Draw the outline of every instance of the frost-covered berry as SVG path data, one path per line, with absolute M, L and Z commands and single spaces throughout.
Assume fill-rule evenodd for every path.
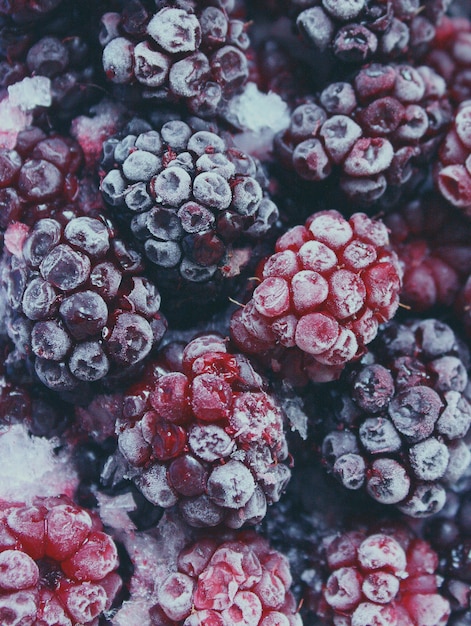
M 429 193 L 399 207 L 385 216 L 384 221 L 390 232 L 391 244 L 397 253 L 404 272 L 401 301 L 415 312 L 427 311 L 437 306 L 453 306 L 471 271 L 471 249 L 469 245 L 471 230 L 469 220 L 456 209 L 435 195 Z
M 234 6 L 225 2 L 163 3 L 157 8 L 137 1 L 121 12 L 108 12 L 103 14 L 100 41 L 103 48 L 102 62 L 106 77 L 116 88 L 118 95 L 131 98 L 135 96 L 160 100 L 185 101 L 194 114 L 213 117 L 225 100 L 241 89 L 248 79 L 249 69 L 246 53 L 249 43 L 246 24 L 232 15 Z
M 195 118 L 189 123 L 179 120 L 168 121 L 156 128 L 145 126 L 142 131 L 104 142 L 104 168 L 108 171 L 101 183 L 102 194 L 110 208 L 124 224 L 127 231 L 149 261 L 149 272 L 155 276 L 163 297 L 163 307 L 176 320 L 188 324 L 223 300 L 241 273 L 253 268 L 256 255 L 252 247 L 272 232 L 278 218 L 278 209 L 268 196 L 266 178 L 258 160 L 227 144 L 216 128 L 195 130 Z
M 20 357 L 30 359 L 38 378 L 45 386 L 59 392 L 75 390 L 87 383 L 93 383 L 131 368 L 142 361 L 163 336 L 167 325 L 160 312 L 160 295 L 155 285 L 141 275 L 142 268 L 140 255 L 118 238 L 111 225 L 102 219 L 85 216 L 75 217 L 65 222 L 58 214 L 57 219 L 49 218 L 39 219 L 31 229 L 20 223 L 10 224 L 6 236 L 6 253 L 2 279 L 7 303 L 7 330 Z
M 331 82 L 318 96 L 297 106 L 292 112 L 290 125 L 275 137 L 275 152 L 282 165 L 307 182 L 333 184 L 332 195 L 339 186 L 344 196 L 356 206 L 370 206 L 382 198 L 390 203 L 420 182 L 437 151 L 439 141 L 447 131 L 452 112 L 444 79 L 430 67 L 421 65 L 371 63 L 358 70 L 350 80 Z
M 379 324 L 391 318 L 398 307 L 401 273 L 396 254 L 390 250 L 387 230 L 382 222 L 373 220 L 362 213 L 356 213 L 348 220 L 336 211 L 322 211 L 311 216 L 304 225 L 295 226 L 278 239 L 274 253 L 264 261 L 260 280 L 248 304 L 233 314 L 231 322 L 231 336 L 236 345 L 243 351 L 261 356 L 274 369 L 280 369 L 286 377 L 296 379 L 298 370 L 304 372 L 304 377 L 315 381 L 332 380 L 338 376 L 346 363 L 357 359 L 363 354 L 365 347 L 376 335 Z
M 322 445 L 322 455 L 326 464 L 341 483 L 348 489 L 365 489 L 372 498 L 381 503 L 395 505 L 404 513 L 413 517 L 426 517 L 442 509 L 446 500 L 446 488 L 460 479 L 467 471 L 471 458 L 466 439 L 471 423 L 471 408 L 468 395 L 468 354 L 462 343 L 449 326 L 435 319 L 427 319 L 406 324 L 391 322 L 382 329 L 370 348 L 370 354 L 364 363 L 346 369 L 341 382 L 331 388 L 324 414 L 329 416 Z
M 288 453 L 283 427 L 283 412 L 276 399 L 266 391 L 264 382 L 244 356 L 228 351 L 223 337 L 216 334 L 204 334 L 190 341 L 183 349 L 169 343 L 163 350 L 159 362 L 150 365 L 145 376 L 124 394 L 122 413 L 117 421 L 118 447 L 128 465 L 127 476 L 131 478 L 146 498 L 154 504 L 166 508 L 177 505 L 185 520 L 192 526 L 215 526 L 222 523 L 233 528 L 258 523 L 265 515 L 268 504 L 278 501 L 290 477 L 287 461 Z
M 349 531 L 326 540 L 326 557 L 329 573 L 323 591 L 324 608 L 323 612 L 328 624 L 347 624 L 354 626 L 369 624 L 408 624 L 446 626 L 450 613 L 450 602 L 438 592 L 438 556 L 427 542 L 414 537 L 411 532 L 397 532 L 392 531 L 385 532 Z
M 110 536 L 106 534 L 97 518 L 64 496 L 44 498 L 37 498 L 30 504 L 2 501 L 0 509 L 0 527 L 2 538 L 0 550 L 0 611 L 5 623 L 30 625 L 35 624 L 71 626 L 75 624 L 95 624 L 97 619 L 110 608 L 121 585 L 121 578 L 116 572 L 119 563 L 116 545 Z
M 184 547 L 179 553 L 174 565 L 166 577 L 158 582 L 157 603 L 152 610 L 162 615 L 162 623 L 172 623 L 176 625 L 195 626 L 202 624 L 249 624 L 255 626 L 300 626 L 301 622 L 294 598 L 290 591 L 292 580 L 288 559 L 283 555 L 270 547 L 267 541 L 252 531 L 229 534 L 225 537 L 203 534 L 194 542 Z

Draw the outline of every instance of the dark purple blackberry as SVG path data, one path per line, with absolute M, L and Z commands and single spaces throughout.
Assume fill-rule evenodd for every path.
M 460 211 L 432 193 L 428 193 L 408 203 L 402 204 L 384 217 L 384 221 L 390 232 L 391 245 L 397 253 L 404 272 L 401 294 L 401 302 L 417 313 L 434 309 L 453 306 L 460 291 L 471 273 L 471 223 Z
M 158 130 L 138 130 L 121 138 L 112 138 L 103 144 L 103 168 L 108 171 L 101 184 L 102 195 L 110 208 L 124 223 L 134 243 L 142 249 L 149 262 L 149 272 L 155 276 L 163 297 L 163 307 L 176 323 L 192 324 L 196 318 L 214 311 L 215 305 L 223 301 L 239 276 L 255 265 L 257 242 L 270 236 L 278 218 L 278 210 L 267 194 L 265 176 L 258 160 L 227 145 L 226 141 L 214 132 L 193 129 L 186 122 L 175 120 L 164 123 Z
M 166 508 L 177 505 L 186 522 L 195 527 L 223 525 L 234 528 L 257 523 L 264 517 L 269 504 L 278 501 L 289 479 L 288 450 L 283 428 L 284 414 L 276 399 L 268 393 L 264 381 L 244 356 L 229 352 L 222 335 L 206 333 L 185 344 L 168 344 L 162 351 L 157 361 L 149 365 L 144 376 L 125 392 L 121 415 L 117 417 L 118 444 L 120 455 L 126 462 L 125 476 L 132 479 L 144 496 L 155 505 Z
M 167 324 L 160 313 L 160 296 L 155 286 L 142 275 L 141 256 L 118 238 L 110 223 L 98 218 L 83 216 L 61 221 L 59 215 L 55 218 L 41 218 L 30 229 L 20 222 L 11 224 L 7 232 L 3 281 L 7 303 L 7 331 L 14 343 L 19 357 L 31 359 L 38 379 L 47 387 L 59 392 L 75 391 L 85 384 L 108 379 L 127 371 L 142 361 L 163 336 Z
M 443 78 L 428 66 L 397 65 L 373 63 L 362 67 L 350 81 L 331 82 L 315 99 L 298 106 L 292 113 L 290 126 L 275 137 L 275 153 L 281 164 L 303 180 L 322 185 L 331 193 L 338 194 L 337 187 L 352 205 L 369 206 L 379 201 L 390 204 L 415 188 L 427 173 L 451 119 L 451 107 Z
M 452 0 L 395 0 L 391 3 L 387 0 L 321 0 L 310 0 L 299 2 L 295 0 L 288 0 L 288 6 L 296 21 L 296 29 L 308 45 L 322 51 L 329 51 L 337 61 L 351 65 L 375 61 L 388 62 L 400 58 L 421 56 L 430 46 L 435 36 L 436 28 Z
M 42 110 L 47 110 L 47 122 L 63 126 L 80 108 L 90 104 L 102 94 L 97 86 L 99 64 L 94 57 L 96 53 L 93 35 L 94 28 L 93 19 L 94 11 L 92 3 L 88 0 L 78 3 L 68 0 L 63 0 L 57 10 L 45 13 L 40 22 L 30 20 L 18 24 L 13 18 L 4 17 L 0 30 L 0 91 L 4 91 L 22 80 L 32 77 L 45 77 L 43 87 L 45 92 L 49 92 L 50 102 L 44 99 L 44 109 L 40 107 L 35 111 L 38 117 Z M 28 2 L 31 7 L 39 8 L 46 3 Z
M 9 224 L 19 221 L 32 227 L 41 217 L 52 217 L 60 213 L 69 218 L 78 213 L 93 215 L 102 210 L 101 200 L 94 184 L 83 172 L 83 153 L 77 142 L 69 137 L 54 133 L 47 134 L 34 125 L 18 133 L 15 149 L 0 147 L 0 231 L 2 237 Z
M 126 98 L 134 93 L 140 99 L 185 101 L 192 112 L 201 116 L 213 116 L 224 101 L 241 88 L 247 80 L 249 72 L 246 51 L 249 45 L 246 23 L 230 16 L 234 6 L 233 2 L 198 0 L 183 2 L 176 0 L 155 4 L 150 2 L 134 0 L 123 4 L 122 12 L 108 12 L 103 15 L 100 42 L 103 47 L 103 69 L 109 81 L 117 87 L 116 93 Z
M 330 470 L 348 490 L 364 488 L 372 498 L 383 504 L 396 506 L 404 513 L 413 517 L 424 517 L 434 514 L 444 506 L 447 486 L 456 482 L 467 471 L 471 458 L 466 438 L 471 422 L 468 380 L 468 351 L 448 325 L 433 319 L 403 324 L 391 322 L 383 328 L 360 366 L 349 368 L 337 385 L 332 385 L 329 396 L 328 418 L 322 445 L 322 458 Z

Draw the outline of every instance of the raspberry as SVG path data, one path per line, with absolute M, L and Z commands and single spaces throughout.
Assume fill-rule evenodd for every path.
M 31 505 L 3 502 L 0 511 L 0 522 L 2 534 L 2 544 L 0 548 L 0 587 L 2 591 L 0 599 L 0 615 L 11 624 L 64 624 L 94 624 L 96 619 L 110 608 L 121 585 L 121 579 L 115 571 L 118 566 L 117 549 L 112 539 L 102 531 L 100 523 L 85 510 L 62 496 L 53 498 L 36 498 Z
M 467 392 L 467 352 L 449 326 L 436 320 L 428 319 L 403 325 L 392 322 L 381 330 L 371 347 L 368 362 L 346 370 L 343 380 L 346 391 L 332 389 L 328 411 L 332 414 L 332 423 L 322 445 L 323 459 L 337 478 L 350 490 L 365 487 L 368 494 L 380 503 L 396 505 L 401 511 L 414 517 L 426 517 L 438 511 L 445 505 L 446 487 L 456 482 L 466 471 L 471 457 L 464 441 L 471 424 L 471 413 Z
M 205 334 L 190 341 L 181 352 L 177 363 L 166 360 L 165 355 L 174 349 L 171 344 L 165 348 L 158 366 L 150 365 L 146 376 L 124 394 L 122 416 L 117 422 L 118 446 L 129 467 L 127 472 L 147 499 L 154 504 L 167 508 L 177 504 L 185 520 L 192 526 L 212 526 L 222 523 L 237 529 L 245 523 L 256 524 L 264 517 L 267 505 L 278 501 L 289 479 L 290 471 L 285 463 L 288 453 L 283 428 L 283 411 L 276 401 L 265 389 L 265 384 L 244 356 L 228 351 L 223 338 L 216 334 Z
M 468 242 L 471 235 L 469 222 L 460 212 L 431 194 L 428 194 L 403 206 L 385 216 L 384 221 L 390 232 L 391 243 L 398 255 L 404 272 L 401 301 L 415 312 L 427 311 L 437 306 L 452 306 L 457 299 L 458 293 L 465 283 L 471 269 L 471 256 Z
M 164 3 L 156 10 L 152 3 L 135 1 L 120 12 L 103 13 L 100 41 L 103 47 L 103 68 L 107 78 L 113 85 L 129 87 L 129 97 L 166 99 L 186 102 L 192 112 L 198 115 L 213 116 L 228 98 L 242 88 L 248 77 L 248 64 L 245 52 L 249 45 L 245 23 L 230 16 L 233 9 L 232 3 L 197 1 L 190 4 Z
M 236 345 L 243 351 L 260 356 L 273 367 L 275 362 L 285 377 L 296 379 L 291 370 L 293 361 L 314 381 L 337 379 L 346 363 L 359 358 L 365 350 L 365 346 L 376 336 L 378 324 L 390 319 L 397 309 L 401 275 L 397 257 L 388 247 L 388 234 L 383 222 L 372 220 L 362 213 L 356 213 L 348 221 L 335 211 L 323 211 L 312 215 L 303 226 L 294 227 L 278 239 L 274 254 L 266 259 L 261 270 L 261 280 L 247 305 L 233 314 L 231 322 L 231 336 Z
M 350 81 L 332 82 L 315 98 L 296 107 L 292 113 L 290 126 L 275 137 L 275 151 L 282 165 L 295 172 L 300 178 L 313 183 L 330 183 L 334 194 L 338 186 L 354 205 L 368 206 L 381 199 L 393 202 L 408 189 L 414 189 L 423 177 L 424 165 L 431 162 L 435 155 L 440 140 L 446 132 L 452 113 L 444 79 L 428 66 L 372 64 L 361 67 Z
M 227 145 L 223 138 L 208 130 L 194 130 L 186 122 L 175 120 L 162 124 L 157 131 L 149 126 L 136 134 L 128 134 L 119 140 L 111 139 L 104 144 L 104 167 L 109 170 L 101 184 L 104 199 L 123 222 L 135 242 L 143 251 L 149 261 L 149 269 L 162 291 L 164 311 L 170 311 L 175 320 L 185 325 L 223 301 L 238 276 L 254 265 L 252 246 L 263 238 L 268 238 L 278 217 L 277 207 L 268 197 L 265 178 L 258 160 Z
M 436 570 L 438 565 L 438 556 L 426 542 L 413 537 L 412 533 L 374 532 L 351 531 L 335 537 L 331 537 L 326 546 L 326 557 L 330 573 L 323 590 L 323 596 L 326 607 L 325 616 L 328 624 L 338 624 L 337 615 L 353 626 L 359 626 L 366 623 L 389 624 L 403 623 L 446 625 L 450 614 L 450 606 L 448 600 L 438 593 Z
M 8 318 L 7 329 L 20 356 L 32 360 L 37 377 L 47 387 L 60 392 L 76 390 L 136 365 L 145 358 L 162 337 L 167 324 L 159 311 L 160 296 L 155 286 L 139 274 L 142 269 L 140 256 L 117 237 L 110 224 L 101 219 L 82 216 L 73 218 L 64 226 L 58 219 L 46 218 L 38 220 L 33 228 L 25 232 L 21 228 L 21 241 L 14 247 L 9 247 L 3 277 L 8 305 Z M 13 223 L 7 234 L 7 241 L 12 240 L 19 227 Z
M 292 580 L 287 559 L 280 553 L 270 547 L 267 541 L 252 531 L 244 531 L 222 537 L 218 535 L 203 535 L 195 542 L 184 547 L 180 552 L 170 573 L 158 583 L 157 604 L 151 611 L 158 612 L 173 623 L 191 626 L 204 623 L 219 624 L 249 624 L 264 626 L 275 624 L 298 626 L 301 622 L 290 588 Z

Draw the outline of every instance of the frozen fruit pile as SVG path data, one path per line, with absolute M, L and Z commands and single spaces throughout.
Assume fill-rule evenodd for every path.
M 470 626 L 471 610 L 471 2 L 461 0 L 0 0 L 0 625 L 17 626 Z

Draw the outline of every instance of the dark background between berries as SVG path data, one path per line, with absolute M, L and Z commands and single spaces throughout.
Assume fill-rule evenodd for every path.
M 449 392 L 460 403 L 464 431 L 448 437 L 446 425 L 428 435 L 446 456 L 450 448 L 471 449 L 469 382 L 471 337 L 471 134 L 466 123 L 471 99 L 471 7 L 468 0 L 0 0 L 0 107 L 26 80 L 49 79 L 51 101 L 27 110 L 28 122 L 16 122 L 22 131 L 11 141 L 8 113 L 0 119 L 1 316 L 0 435 L 24 430 L 31 442 L 47 442 L 58 458 L 64 454 L 76 480 L 71 494 L 75 509 L 86 508 L 99 528 L 115 540 L 123 584 L 108 592 L 106 612 L 92 623 L 123 626 L 121 610 L 146 597 L 148 626 L 175 626 L 184 622 L 169 616 L 149 590 L 150 582 L 142 572 L 138 543 L 158 546 L 150 558 L 165 552 L 160 542 L 172 528 L 182 545 L 208 541 L 208 536 L 233 542 L 241 552 L 258 544 L 248 529 L 235 530 L 244 521 L 288 558 L 293 584 L 283 586 L 282 612 L 293 620 L 298 613 L 306 626 L 332 625 L 332 615 L 325 608 L 323 590 L 330 573 L 325 548 L 330 538 L 348 531 L 400 533 L 404 527 L 438 553 L 438 591 L 450 604 L 449 626 L 471 625 L 471 469 L 465 459 L 452 480 L 444 471 L 426 482 L 443 493 L 440 511 L 411 501 L 411 488 L 393 506 L 367 494 L 374 458 L 361 440 L 362 421 L 369 419 L 357 407 L 368 402 L 368 394 L 380 398 L 385 383 L 381 375 L 372 383 L 375 363 L 402 391 L 390 392 L 383 406 L 397 403 L 405 384 L 432 390 L 441 412 Z M 391 249 L 402 271 L 400 306 L 391 321 L 380 319 L 378 337 L 355 354 L 354 362 L 340 365 L 334 377 L 312 383 L 308 366 L 278 345 L 266 347 L 274 339 L 260 322 L 260 312 L 252 302 L 278 240 L 322 211 L 338 211 L 346 221 L 359 211 L 387 225 Z M 159 406 L 152 385 L 172 371 L 191 379 L 202 372 L 185 370 L 184 347 L 196 336 L 210 336 L 208 353 L 199 354 L 205 375 L 231 377 L 230 394 L 265 394 L 284 414 L 284 433 L 278 433 L 263 453 L 280 465 L 278 483 L 257 485 L 259 504 L 246 513 L 180 513 L 196 499 L 211 506 L 196 478 L 190 486 L 180 484 L 178 471 L 198 472 L 202 484 L 209 467 L 182 445 L 197 401 L 177 419 L 163 400 Z M 50 314 L 28 317 L 23 308 L 23 292 L 34 279 L 45 286 L 50 276 L 26 260 L 26 233 L 59 231 L 54 247 L 64 240 L 63 229 L 78 218 L 113 242 L 113 251 L 92 252 L 92 269 L 99 263 L 102 272 L 59 294 Z M 154 452 L 160 449 L 159 467 L 173 467 L 174 484 L 179 484 L 179 504 L 153 503 L 143 477 L 150 459 L 134 464 L 123 454 L 125 435 L 148 418 L 142 414 L 166 405 L 165 429 L 153 431 L 144 444 Z M 284 127 L 271 135 L 268 151 L 254 129 L 234 121 L 234 101 L 250 83 L 286 106 Z M 138 359 L 119 358 L 109 372 L 100 348 L 120 314 L 138 316 L 147 325 L 139 337 Z M 156 181 L 177 166 L 182 179 L 222 168 L 211 198 L 209 191 L 172 196 L 171 179 Z M 414 486 L 425 481 L 411 452 L 421 438 L 401 431 L 401 443 L 392 454 Z M 85 343 L 102 359 L 93 373 L 74 365 L 80 381 L 70 382 L 70 351 Z M 105 308 L 89 326 L 74 319 L 85 295 Z M 423 358 L 424 329 L 438 327 L 431 354 Z M 242 442 L 232 463 L 248 474 L 247 448 Z M 231 338 L 231 318 L 249 321 L 249 332 Z M 247 107 L 247 119 L 275 100 L 261 100 Z M 62 329 L 64 345 L 52 347 L 51 329 Z M 72 257 L 83 261 L 82 241 L 72 243 Z M 128 158 L 140 150 L 146 153 L 134 170 Z M 149 206 L 159 205 L 158 219 L 149 227 Z M 337 434 L 349 432 L 361 442 L 345 443 Z M 157 566 L 177 561 L 177 554 L 162 556 Z M 195 133 L 209 142 L 189 148 Z M 40 236 L 37 254 L 52 251 Z M 208 491 L 219 502 L 226 502 L 214 486 Z M 163 31 L 156 14 L 169 16 Z M 5 504 L 0 490 L 0 513 L 12 504 Z M 50 584 L 55 577 L 40 563 Z M 254 136 L 239 147 L 240 136 Z M 23 506 L 21 493 L 13 507 Z

